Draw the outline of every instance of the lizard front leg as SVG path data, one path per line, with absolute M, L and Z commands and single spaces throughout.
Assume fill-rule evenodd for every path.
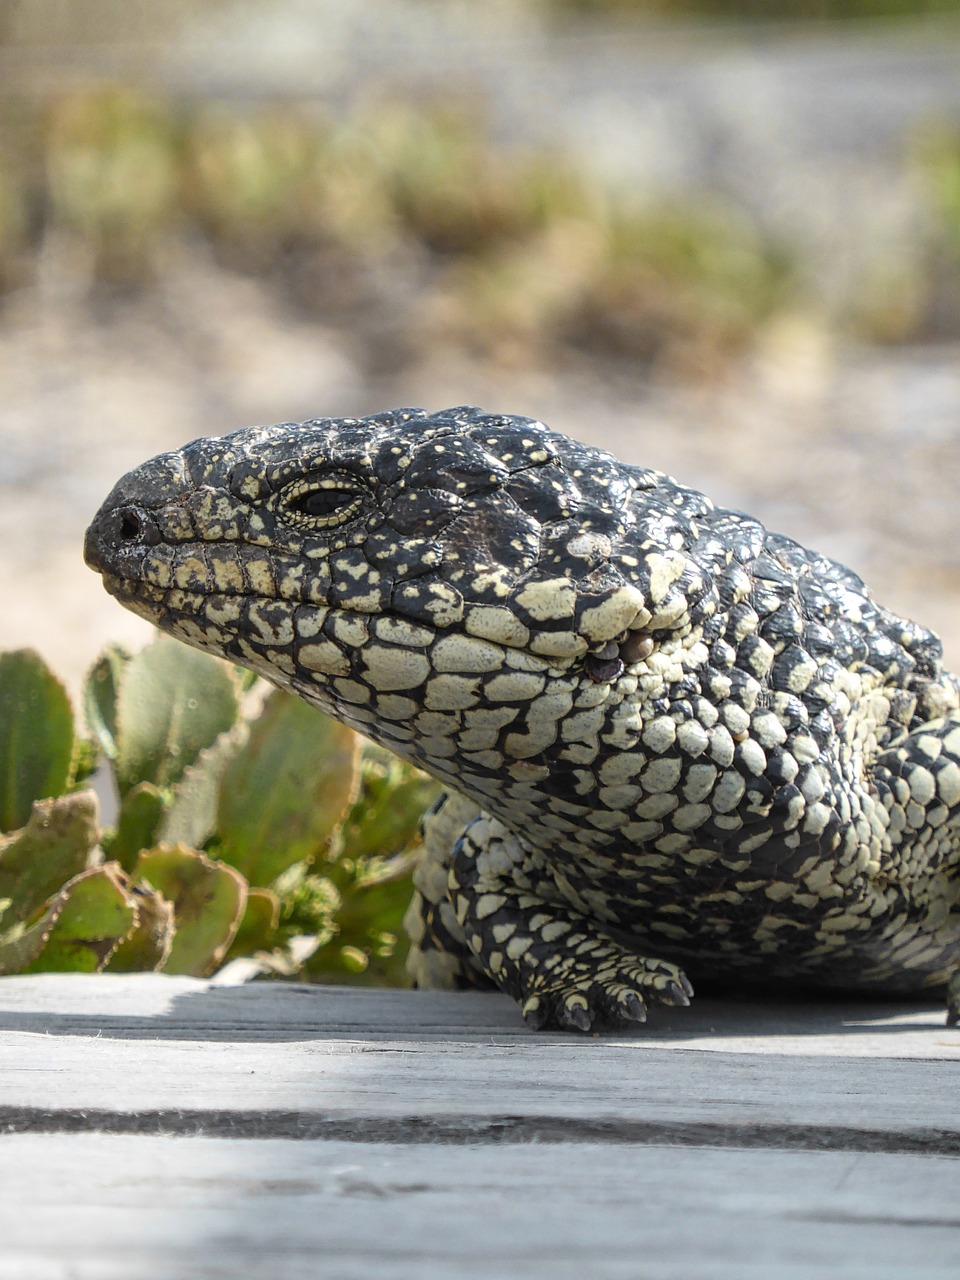
M 558 900 L 557 887 L 531 851 L 499 821 L 483 814 L 470 823 L 455 845 L 448 875 L 448 894 L 467 945 L 481 968 L 497 986 L 519 1000 L 525 1021 L 535 1029 L 551 1026 L 587 1031 L 596 1022 L 644 1022 L 647 1004 L 687 1005 L 694 991 L 682 971 L 674 964 L 634 953 L 570 906 Z
M 413 874 L 414 894 L 404 917 L 404 926 L 411 943 L 406 966 L 414 986 L 421 989 L 458 989 L 493 985 L 481 968 L 467 943 L 448 896 L 448 876 L 452 851 L 464 830 L 479 814 L 478 804 L 455 792 L 443 793 L 420 822 L 421 856 Z

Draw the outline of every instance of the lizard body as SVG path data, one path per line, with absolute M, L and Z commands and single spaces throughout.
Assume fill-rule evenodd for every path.
M 426 853 L 408 919 L 413 977 L 422 985 L 492 984 L 516 996 L 530 1024 L 585 1029 L 601 1021 L 642 1020 L 648 1003 L 686 1004 L 699 981 L 899 992 L 949 985 L 949 1018 L 956 1021 L 960 993 L 960 692 L 933 634 L 879 606 L 853 572 L 656 471 L 628 465 L 526 419 L 461 407 L 430 415 L 421 410 L 248 429 L 196 442 L 144 464 L 118 482 L 87 532 L 86 557 L 119 601 L 186 642 L 249 667 L 426 769 L 449 790 L 424 823 Z

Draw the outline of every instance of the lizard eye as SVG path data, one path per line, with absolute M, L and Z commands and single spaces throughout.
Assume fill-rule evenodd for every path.
M 362 494 L 346 480 L 332 478 L 328 480 L 298 485 L 287 494 L 285 505 L 288 512 L 298 523 L 308 524 L 311 528 L 324 528 L 336 526 L 348 520 L 360 507 Z

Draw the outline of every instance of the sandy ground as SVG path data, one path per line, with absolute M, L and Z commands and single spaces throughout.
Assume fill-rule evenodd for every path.
M 322 326 L 292 318 L 255 284 L 191 260 L 173 268 L 159 293 L 97 314 L 82 299 L 40 290 L 7 298 L 0 326 L 0 648 L 36 646 L 74 688 L 105 641 L 142 642 L 150 629 L 109 599 L 81 561 L 82 530 L 121 473 L 155 453 L 197 437 L 253 423 L 372 411 L 400 403 L 434 407 L 467 402 L 541 418 L 556 428 L 704 488 L 717 502 L 750 510 L 770 525 L 847 562 L 865 577 L 877 597 L 940 632 L 952 665 L 960 668 L 960 510 L 955 498 L 960 466 L 960 352 L 951 348 L 832 353 L 816 333 L 798 324 L 767 335 L 764 351 L 717 386 L 644 385 L 594 371 L 551 376 L 476 367 L 449 356 L 380 384 L 364 376 L 345 341 Z

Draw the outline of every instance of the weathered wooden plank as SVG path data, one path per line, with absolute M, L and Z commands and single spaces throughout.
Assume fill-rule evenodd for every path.
M 585 1277 L 731 1280 L 836 1276 L 849 1280 L 953 1280 L 960 1267 L 957 1161 L 925 1157 L 579 1146 L 433 1147 L 83 1136 L 7 1137 L 0 1166 L 0 1203 L 4 1211 L 1 1280 L 228 1280 L 301 1280 L 302 1276 L 392 1280 Z
M 496 997 L 374 992 L 267 985 L 228 988 L 176 978 L 59 979 L 0 981 L 0 1120 L 12 1129 L 88 1129 L 224 1133 L 241 1136 L 354 1136 L 359 1140 L 409 1141 L 418 1127 L 427 1141 L 500 1140 L 506 1135 L 552 1140 L 662 1141 L 900 1151 L 952 1152 L 960 1143 L 955 1032 L 901 1009 L 893 1018 L 920 1018 L 914 1030 L 875 1016 L 872 1028 L 844 1027 L 842 1011 L 806 1008 L 808 1034 L 794 1035 L 790 1054 L 714 1048 L 702 1019 L 722 1025 L 726 1006 L 671 1013 L 652 1038 L 640 1033 L 608 1039 L 533 1035 L 518 1029 L 514 1007 Z M 929 1047 L 926 1056 L 894 1057 L 901 1037 Z M 789 1017 L 780 1012 L 774 1047 L 789 1040 Z M 701 1018 L 700 1029 L 677 1034 L 685 1013 Z M 852 1056 L 864 1039 L 872 1040 L 874 1056 Z M 742 1005 L 736 1012 L 741 1020 L 764 1013 Z M 823 1034 L 831 1052 L 809 1051 Z
M 811 1279 L 827 1274 L 846 1280 L 952 1279 L 960 1265 L 960 1108 L 957 1103 L 959 1039 L 933 1007 L 709 1002 L 655 1016 L 649 1029 L 607 1038 L 532 1035 L 524 1030 L 510 1001 L 490 996 L 311 988 L 290 984 L 235 986 L 145 975 L 123 978 L 47 975 L 0 982 L 0 1280 L 275 1280 L 312 1275 L 340 1280 L 517 1277 Z
M 500 994 L 423 992 L 283 983 L 242 983 L 151 974 L 121 975 L 43 974 L 0 978 L 0 1028 L 71 1034 L 106 1034 L 119 1038 L 193 1039 L 206 1037 L 213 1028 L 218 1040 L 323 1039 L 379 1040 L 407 1036 L 462 1041 L 491 1038 L 500 1045 L 520 1041 L 527 1045 L 590 1044 L 670 1047 L 719 1052 L 960 1060 L 960 1030 L 945 1028 L 943 1002 L 820 1001 L 753 999 L 739 1001 L 697 997 L 689 1009 L 655 1009 L 644 1027 L 584 1038 L 563 1034 L 531 1033 L 523 1024 L 514 1001 Z

